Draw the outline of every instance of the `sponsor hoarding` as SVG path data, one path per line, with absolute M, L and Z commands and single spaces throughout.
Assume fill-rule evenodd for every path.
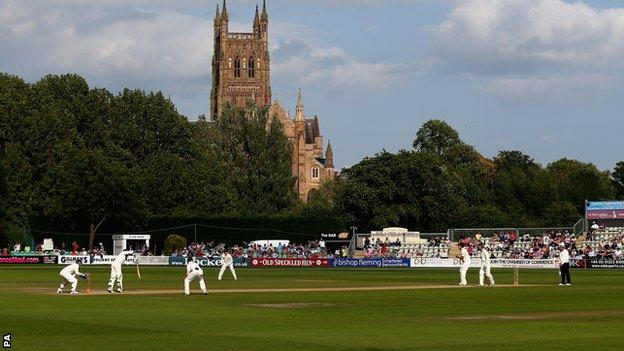
M 624 219 L 624 201 L 588 201 L 586 204 L 586 219 L 601 219 L 605 220 L 610 219 Z
M 97 265 L 111 265 L 116 258 L 116 256 L 110 255 L 106 255 L 102 256 L 98 255 L 92 255 L 94 256 L 89 256 L 89 259 L 88 264 Z M 126 260 L 122 263 L 125 265 L 136 265 L 136 260 L 140 259 L 136 256 L 127 256 Z
M 0 264 L 56 264 L 58 261 L 58 257 L 54 255 L 42 255 L 40 256 L 27 255 L 23 256 L 12 256 L 0 257 Z
M 254 267 L 327 267 L 329 264 L 329 260 L 325 258 L 311 259 L 285 258 L 249 258 L 249 266 L 253 268 Z
M 585 261 L 585 268 L 590 268 L 611 269 L 624 269 L 624 260 L 602 259 L 589 259 Z
M 363 258 L 359 259 L 355 258 L 335 258 L 329 260 L 329 267 L 336 268 L 354 267 L 361 268 L 371 268 L 394 267 L 410 267 L 410 259 L 392 258 Z
M 558 262 L 554 259 L 502 259 L 492 258 L 489 265 L 493 268 L 520 268 L 541 269 L 558 268 Z M 437 267 L 442 268 L 459 268 L 461 265 L 461 261 L 456 258 L 450 258 L 446 259 L 440 258 L 412 258 L 409 265 L 413 268 L 433 268 Z M 481 259 L 472 259 L 470 266 L 472 268 L 477 268 L 481 266 Z
M 39 264 L 43 261 L 41 256 L 4 256 L 0 257 L 0 264 Z
M 347 267 L 359 267 L 376 268 L 380 268 L 383 266 L 383 262 L 381 258 L 365 258 L 361 259 L 353 258 L 335 258 L 329 260 L 329 266 L 334 268 Z
M 68 256 L 62 255 L 64 256 L 58 256 L 58 263 L 64 265 L 76 262 L 79 258 L 83 263 L 88 264 L 90 263 L 90 259 L 89 256 L 75 255 L 77 256 Z
M 382 259 L 383 267 L 410 267 L 410 259 L 404 258 L 406 259 L 396 258 L 386 258 Z
M 214 257 L 196 257 L 195 260 L 201 267 L 220 267 L 222 263 L 221 262 L 221 257 L 218 256 Z M 173 266 L 185 266 L 187 263 L 186 258 L 181 256 L 175 257 L 169 257 L 169 264 Z M 247 267 L 248 263 L 246 259 L 241 257 L 233 258 L 234 267 Z

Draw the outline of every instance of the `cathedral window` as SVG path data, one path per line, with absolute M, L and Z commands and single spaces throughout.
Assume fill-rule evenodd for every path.
M 249 58 L 248 76 L 248 77 L 253 78 L 255 78 L 255 69 L 253 56 Z
M 237 57 L 234 62 L 234 77 L 239 78 L 241 73 L 241 69 L 240 64 L 241 66 L 240 59 Z
M 319 169 L 318 167 L 314 167 L 313 169 L 312 167 L 312 178 L 314 179 L 318 179 L 319 177 Z

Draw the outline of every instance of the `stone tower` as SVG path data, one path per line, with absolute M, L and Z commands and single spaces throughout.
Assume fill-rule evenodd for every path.
M 229 33 L 229 21 L 226 0 L 224 0 L 221 11 L 218 4 L 214 21 L 214 53 L 212 63 L 211 118 L 217 117 L 227 103 L 237 106 L 246 107 L 248 100 L 252 98 L 258 106 L 271 106 L 270 63 L 268 41 L 268 16 L 266 6 L 266 1 L 263 1 L 262 12 L 256 7 L 253 25 L 253 33 Z

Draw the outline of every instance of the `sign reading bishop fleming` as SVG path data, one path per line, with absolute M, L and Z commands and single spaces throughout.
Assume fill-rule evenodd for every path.
M 624 201 L 587 201 L 586 204 L 586 219 L 597 219 L 601 220 L 616 219 L 624 219 Z

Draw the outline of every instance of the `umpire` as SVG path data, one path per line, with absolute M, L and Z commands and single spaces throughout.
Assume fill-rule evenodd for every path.
M 570 274 L 570 256 L 569 252 L 564 244 L 560 244 L 559 248 L 560 250 L 559 258 L 560 260 L 560 269 L 561 281 L 560 286 L 567 285 L 571 285 Z

